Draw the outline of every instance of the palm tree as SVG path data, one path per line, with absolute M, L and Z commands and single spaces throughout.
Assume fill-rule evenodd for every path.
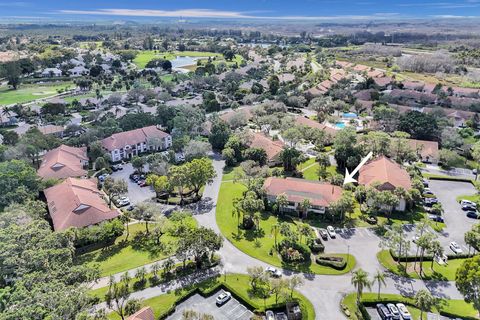
M 302 213 L 302 218 L 307 216 L 307 213 L 308 211 L 311 207 L 311 203 L 309 199 L 308 198 L 304 198 L 301 203 L 300 206 L 302 210 L 303 214 Z
M 298 231 L 300 235 L 300 243 L 302 239 L 302 236 L 305 236 L 305 240 L 311 234 L 311 230 L 310 225 L 309 225 L 305 223 L 302 223 L 298 225 Z
M 441 244 L 438 240 L 433 240 L 428 248 L 428 251 L 431 255 L 432 253 L 432 259 L 431 266 L 432 272 L 434 269 L 434 264 L 435 258 L 436 256 L 441 257 L 442 253 L 443 255 L 444 250 Z
M 253 219 L 255 223 L 256 229 L 258 230 L 260 229 L 259 224 L 259 222 L 261 218 L 261 214 L 259 212 L 255 212 L 253 215 Z
M 125 225 L 127 233 L 125 240 L 128 240 L 129 234 L 129 222 L 131 218 L 131 212 L 129 211 L 124 211 L 120 217 L 119 217 L 121 222 Z
M 352 275 L 351 282 L 357 290 L 357 304 L 360 304 L 362 294 L 365 287 L 369 289 L 371 289 L 371 283 L 369 279 L 368 278 L 368 273 L 362 269 L 357 269 L 359 270 L 354 271 Z
M 378 285 L 378 299 L 380 299 L 380 297 L 381 285 L 386 286 L 385 277 L 384 273 L 382 271 L 378 270 L 377 271 L 373 278 L 372 284 L 376 282 Z
M 280 230 L 280 223 L 276 222 L 278 223 L 273 224 L 271 230 L 271 234 L 273 234 L 274 238 L 274 243 L 275 251 L 277 248 L 277 237 Z
M 242 210 L 240 209 L 239 202 L 240 199 L 237 198 L 233 200 L 233 205 L 232 216 L 236 216 L 237 218 L 237 234 L 239 237 L 240 233 L 240 229 L 239 231 L 240 224 L 240 220 L 242 216 Z
M 282 212 L 284 208 L 288 205 L 288 200 L 286 194 L 281 194 L 276 197 L 276 203 L 278 207 L 279 212 Z
M 435 305 L 436 301 L 429 291 L 425 289 L 421 289 L 416 293 L 414 298 L 415 300 L 415 306 L 419 308 L 421 312 L 420 319 L 423 319 L 423 312 L 429 310 Z

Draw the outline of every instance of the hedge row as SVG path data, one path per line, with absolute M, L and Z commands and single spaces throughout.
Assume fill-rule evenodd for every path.
M 390 253 L 395 262 L 399 262 L 399 260 L 402 262 L 411 262 L 420 261 L 420 257 L 410 256 L 406 256 L 398 257 L 398 256 L 394 251 L 390 250 Z M 449 260 L 470 258 L 474 256 L 474 254 L 462 253 L 464 254 L 447 254 L 447 256 Z M 424 261 L 431 261 L 433 260 L 433 256 L 431 255 L 424 255 L 423 260 Z
M 324 266 L 330 267 L 337 270 L 343 270 L 346 268 L 347 264 L 346 259 L 342 257 L 332 256 L 327 256 L 323 255 L 321 256 L 317 256 L 315 260 L 317 264 Z

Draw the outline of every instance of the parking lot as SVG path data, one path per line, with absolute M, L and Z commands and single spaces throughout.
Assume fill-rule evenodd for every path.
M 198 294 L 196 294 L 191 297 L 177 306 L 175 313 L 174 313 L 166 319 L 171 320 L 179 320 L 184 319 L 182 315 L 184 310 L 193 310 L 205 314 L 211 315 L 216 320 L 229 320 L 233 319 L 240 320 L 249 320 L 254 314 L 233 297 L 226 303 L 219 307 L 216 304 L 216 297 L 224 290 L 220 290 L 210 296 L 205 298 Z
M 123 179 L 127 181 L 128 187 L 128 194 L 127 196 L 130 200 L 131 204 L 136 204 L 143 201 L 148 200 L 155 197 L 155 193 L 151 187 L 142 187 L 138 186 L 135 182 L 129 179 L 129 175 L 133 173 L 134 169 L 130 163 L 126 163 L 128 164 L 123 165 L 123 170 L 115 171 L 117 172 L 112 172 L 111 177 L 114 179 Z
M 472 225 L 479 223 L 479 220 L 473 219 L 466 216 L 465 212 L 461 209 L 461 205 L 455 200 L 458 196 L 475 194 L 476 190 L 472 184 L 464 182 L 433 180 L 429 180 L 429 189 L 434 193 L 443 207 L 444 211 L 443 215 L 446 226 L 445 230 L 439 235 L 439 239 L 446 247 L 452 241 L 457 242 L 462 248 L 464 252 L 468 251 L 464 241 L 464 234 L 471 229 Z M 449 248 L 445 252 L 452 253 Z

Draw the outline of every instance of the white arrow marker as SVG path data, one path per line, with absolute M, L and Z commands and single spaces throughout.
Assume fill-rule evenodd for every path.
M 349 173 L 348 169 L 346 167 L 346 172 L 344 182 L 343 184 L 352 183 L 357 181 L 353 178 L 364 164 L 372 157 L 373 153 L 371 152 L 369 152 L 365 158 L 363 158 L 356 168 L 351 172 L 353 173 Z

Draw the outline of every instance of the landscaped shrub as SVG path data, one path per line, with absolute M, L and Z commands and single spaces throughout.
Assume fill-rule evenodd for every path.
M 324 252 L 325 247 L 322 242 L 321 239 L 317 238 L 310 240 L 309 245 L 311 252 L 315 254 L 322 253 Z
M 407 257 L 403 256 L 399 258 L 395 251 L 390 250 L 390 253 L 394 261 L 399 262 L 397 261 L 401 260 L 401 262 L 409 262 L 420 261 L 420 257 L 411 256 L 407 256 Z M 447 256 L 449 260 L 470 258 L 474 255 L 472 254 L 464 253 L 462 254 L 447 254 Z M 433 256 L 431 255 L 426 255 L 423 257 L 423 261 L 431 261 L 433 260 Z
M 73 231 L 75 237 L 74 244 L 76 248 L 81 248 L 93 244 L 107 244 L 111 243 L 118 237 L 123 234 L 124 230 L 124 225 L 117 219 L 112 220 L 103 222 L 97 225 L 91 226 L 87 228 L 74 228 Z
M 288 262 L 304 262 L 310 259 L 311 252 L 308 246 L 304 245 L 300 243 L 296 243 L 289 241 L 286 239 L 279 243 L 280 253 L 283 261 Z
M 359 312 L 360 310 L 361 315 L 364 320 L 371 320 L 371 318 L 365 307 L 362 303 L 359 303 L 358 306 Z
M 319 255 L 321 256 L 317 256 L 315 260 L 317 264 L 324 266 L 330 267 L 337 270 L 342 270 L 346 268 L 347 264 L 346 259 L 342 257 L 335 256 Z

